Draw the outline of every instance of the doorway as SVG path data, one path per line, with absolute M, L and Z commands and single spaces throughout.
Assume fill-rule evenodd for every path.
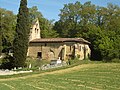
M 38 58 L 42 58 L 42 52 L 38 52 L 37 55 Z

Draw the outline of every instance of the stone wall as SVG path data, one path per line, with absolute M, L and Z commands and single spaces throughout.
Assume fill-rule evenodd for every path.
M 83 58 L 88 58 L 88 57 L 90 54 L 90 49 L 88 45 L 87 44 L 83 44 L 72 42 L 66 42 L 64 43 L 30 43 L 28 50 L 28 56 L 35 57 L 39 57 L 43 59 L 50 60 L 58 59 L 60 57 L 61 60 L 66 60 L 77 57 L 78 58 L 81 60 L 85 59 Z
M 76 45 L 75 43 L 75 57 L 79 58 L 81 60 L 89 58 L 91 51 L 88 45 L 86 44 L 81 44 L 77 43 Z

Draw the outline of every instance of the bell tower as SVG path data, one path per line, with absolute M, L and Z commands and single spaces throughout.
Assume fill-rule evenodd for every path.
M 35 39 L 41 38 L 40 33 L 39 20 L 37 19 L 35 19 L 32 24 L 31 28 L 30 29 L 30 36 L 29 41 L 31 41 Z

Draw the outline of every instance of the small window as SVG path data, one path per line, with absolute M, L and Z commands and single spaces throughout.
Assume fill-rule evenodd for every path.
M 36 30 L 37 30 L 35 27 L 35 32 L 36 34 Z

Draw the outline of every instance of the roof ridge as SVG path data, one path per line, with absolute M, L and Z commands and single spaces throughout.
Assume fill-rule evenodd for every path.
M 35 39 L 29 42 L 79 42 L 90 43 L 90 42 L 82 38 L 39 38 Z

